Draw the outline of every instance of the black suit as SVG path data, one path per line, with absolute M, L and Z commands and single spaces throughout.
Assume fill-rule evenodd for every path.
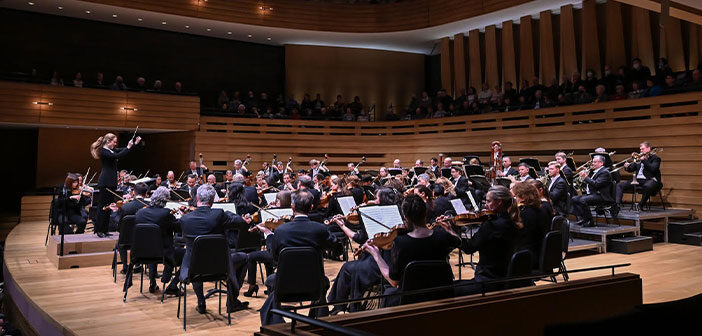
M 196 210 L 181 217 L 179 221 L 183 235 L 186 241 L 186 249 L 179 275 L 180 281 L 184 281 L 188 274 L 192 249 L 192 245 L 195 238 L 200 235 L 213 234 L 224 234 L 227 229 L 235 229 L 247 225 L 245 221 L 238 215 L 218 209 L 213 209 L 208 206 L 199 206 Z M 238 252 L 230 253 L 229 272 L 227 283 L 227 307 L 234 307 L 246 270 L 247 257 L 245 253 Z M 193 289 L 197 296 L 199 305 L 204 305 L 205 301 L 203 291 L 203 286 L 201 282 L 192 282 Z
M 468 180 L 465 176 L 460 176 L 457 180 L 452 177 L 450 181 L 454 184 L 454 189 L 456 196 L 460 198 L 466 207 L 469 209 L 473 206 L 468 195 L 469 191 L 479 207 L 482 197 L 482 191 L 473 188 L 468 185 Z
M 194 174 L 198 176 L 199 177 L 201 177 L 209 171 L 207 169 L 203 171 L 204 170 L 200 167 L 198 167 L 194 170 L 192 170 L 188 167 L 185 171 L 185 172 L 186 177 L 188 175 Z
M 642 172 L 644 177 L 643 179 L 636 177 L 642 196 L 639 205 L 645 205 L 649 198 L 661 189 L 663 185 L 662 182 L 660 169 L 661 159 L 656 155 L 652 155 L 638 163 L 631 163 L 626 169 L 626 171 L 630 172 L 635 176 L 637 176 L 643 166 Z M 622 201 L 624 191 L 634 189 L 631 184 L 632 180 L 619 182 L 616 187 L 616 197 L 617 203 L 621 203 Z
M 160 229 L 163 244 L 164 258 L 164 266 L 162 278 L 162 283 L 167 283 L 170 281 L 174 267 L 181 264 L 185 249 L 179 248 L 177 252 L 174 247 L 174 232 L 180 232 L 180 227 L 175 218 L 167 208 L 148 206 L 150 207 L 140 208 L 136 213 L 135 224 L 157 224 Z M 155 287 L 156 264 L 150 266 L 149 276 L 151 285 Z
M 476 267 L 474 281 L 485 281 L 505 277 L 510 260 L 515 247 L 517 231 L 516 227 L 507 214 L 497 214 L 481 224 L 480 228 L 471 239 L 463 240 L 460 248 L 466 253 L 473 253 L 478 251 L 480 255 L 480 259 Z
M 611 174 L 606 168 L 602 167 L 591 177 L 584 178 L 584 182 L 588 187 L 587 195 L 576 196 L 571 199 L 571 213 L 572 213 L 580 218 L 588 221 L 592 221 L 592 215 L 589 208 L 590 205 L 595 205 L 614 202 L 613 185 Z
M 119 159 L 125 156 L 130 152 L 129 148 L 124 147 L 111 150 L 104 148 L 100 148 L 100 157 L 102 168 L 98 181 L 99 192 L 98 215 L 95 225 L 94 233 L 107 233 L 109 225 L 109 210 L 101 210 L 114 201 L 114 195 L 107 190 L 115 191 L 117 187 L 117 175 L 118 177 L 117 164 Z
M 565 176 L 569 186 L 569 192 L 571 196 L 573 196 L 577 195 L 573 186 L 574 172 L 569 166 L 565 165 L 561 167 L 561 171 L 562 171 L 564 176 Z
M 434 175 L 437 178 L 441 177 L 441 167 L 437 165 L 438 166 L 434 166 L 430 167 L 430 170 Z
M 266 239 L 267 249 L 277 262 L 280 252 L 287 247 L 312 247 L 317 250 L 321 257 L 323 250 L 333 246 L 337 241 L 336 237 L 327 230 L 326 226 L 320 223 L 311 221 L 307 216 L 301 215 L 297 215 L 293 220 L 277 228 L 274 234 L 270 234 Z M 265 325 L 284 322 L 281 316 L 271 314 L 270 310 L 277 305 L 275 298 L 275 274 L 268 276 L 266 283 L 269 289 L 269 294 L 267 299 L 260 310 L 262 325 Z M 328 279 L 324 276 L 324 282 L 326 286 L 320 294 L 320 301 L 324 302 L 329 283 Z M 318 316 L 324 316 L 328 314 L 328 310 L 326 307 L 319 310 Z
M 252 186 L 246 186 L 244 190 L 244 195 L 247 201 L 254 204 L 259 206 L 261 205 L 259 199 L 256 187 Z
M 519 171 L 510 166 L 506 173 L 505 172 L 504 177 L 513 176 L 515 176 L 519 175 Z M 502 171 L 504 174 L 504 169 Z
M 566 217 L 568 216 L 568 211 L 569 189 L 568 183 L 561 176 L 557 176 L 548 186 L 549 197 L 557 214 Z

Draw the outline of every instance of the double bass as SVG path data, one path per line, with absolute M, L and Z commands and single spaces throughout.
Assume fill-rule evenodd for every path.
M 488 173 L 488 177 L 493 183 L 502 167 L 502 160 L 503 156 L 502 149 L 502 144 L 498 141 L 493 141 L 491 144 L 491 148 L 490 163 L 491 167 Z

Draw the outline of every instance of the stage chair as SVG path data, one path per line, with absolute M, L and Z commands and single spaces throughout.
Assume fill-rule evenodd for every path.
M 565 259 L 566 259 L 569 246 L 569 243 L 571 239 L 570 234 L 570 224 L 567 219 L 561 216 L 555 216 L 552 221 L 552 231 L 560 231 L 562 239 L 561 252 L 562 252 L 560 265 L 559 267 L 559 271 L 563 272 L 567 271 L 566 267 L 564 263 Z M 562 273 L 565 282 L 569 280 L 567 273 Z
M 514 253 L 511 257 L 506 276 L 508 278 L 513 277 L 528 276 L 532 274 L 532 253 L 528 250 L 521 250 Z M 532 280 L 523 280 L 519 281 L 513 281 L 505 282 L 504 289 L 509 289 L 529 286 L 534 284 Z
M 126 260 L 126 251 L 131 249 L 135 224 L 135 215 L 128 215 L 121 218 L 119 225 L 119 235 L 118 240 L 115 247 L 113 257 L 112 268 L 114 281 L 116 284 L 117 274 L 117 257 L 120 250 L 125 250 L 125 258 Z M 120 255 L 120 260 L 124 266 L 125 260 L 121 259 Z
M 450 264 L 446 261 L 416 261 L 410 262 L 406 267 L 400 285 L 400 292 L 452 285 L 453 281 L 453 274 Z M 400 301 L 401 305 L 452 297 L 453 295 L 453 289 L 447 289 L 434 292 L 401 296 Z
M 560 268 L 560 264 L 562 259 L 562 236 L 561 232 L 555 231 L 549 231 L 545 236 L 541 248 L 539 259 L 539 268 L 535 273 L 535 275 L 552 273 L 555 268 Z M 555 276 L 550 276 L 550 280 L 557 283 Z
M 129 286 L 131 282 L 134 264 L 142 264 L 140 286 L 140 292 L 143 292 L 143 283 L 144 271 L 147 265 L 158 264 L 163 264 L 163 243 L 160 228 L 157 224 L 137 224 L 134 228 L 134 233 L 131 250 L 129 267 L 125 281 L 124 290 L 124 296 L 123 301 L 126 302 Z
M 280 253 L 278 260 L 278 267 L 276 272 L 275 287 L 273 291 L 276 299 L 276 308 L 281 309 L 284 302 L 295 302 L 310 301 L 314 303 L 325 298 L 325 292 L 323 260 L 320 254 L 313 247 L 286 247 Z M 309 314 L 313 315 L 312 310 Z

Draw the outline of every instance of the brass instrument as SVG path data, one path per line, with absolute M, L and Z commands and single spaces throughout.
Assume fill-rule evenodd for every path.
M 637 163 L 639 162 L 649 155 L 656 155 L 659 151 L 663 151 L 663 147 L 662 149 L 657 147 L 652 149 L 646 154 L 638 152 L 633 152 L 630 157 L 622 161 L 616 163 L 611 167 L 613 168 L 612 172 L 618 171 L 625 167 L 626 163 Z

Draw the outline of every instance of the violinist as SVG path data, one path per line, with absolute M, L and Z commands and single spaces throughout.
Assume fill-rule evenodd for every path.
M 75 233 L 80 234 L 84 233 L 86 225 L 86 219 L 83 215 L 84 208 L 88 204 L 89 198 L 85 196 L 81 188 L 79 188 L 79 181 L 76 174 L 69 173 L 66 178 L 54 206 L 56 216 L 63 216 L 63 220 L 55 221 L 63 225 L 59 225 L 59 232 L 66 234 L 73 234 L 74 232 L 70 225 L 76 225 Z
M 148 207 L 141 208 L 136 213 L 135 223 L 153 223 L 159 226 L 162 238 L 164 255 L 164 265 L 161 280 L 162 284 L 167 284 L 172 278 L 174 268 L 181 265 L 185 249 L 174 246 L 174 233 L 182 231 L 180 227 L 169 209 L 164 207 L 170 195 L 169 189 L 163 186 L 160 186 L 153 191 Z M 149 266 L 149 292 L 152 293 L 159 289 L 156 283 L 157 267 L 155 263 Z M 177 286 L 164 289 L 166 293 L 171 294 L 177 293 Z M 135 189 L 139 189 L 138 184 Z
M 373 183 L 375 185 L 378 187 L 384 186 L 389 177 L 389 173 L 386 167 L 380 167 L 378 175 L 375 179 Z
M 354 198 L 355 204 L 360 204 L 364 202 L 365 191 L 360 185 L 361 183 L 360 178 L 356 175 L 352 175 L 347 178 L 346 181 L 345 189 L 349 190 L 351 194 Z
M 347 262 L 343 264 L 337 275 L 336 280 L 333 284 L 328 296 L 329 302 L 350 299 L 357 299 L 362 297 L 364 292 L 373 286 L 380 283 L 382 278 L 378 265 L 369 253 L 361 253 L 357 260 Z M 347 221 L 343 218 L 336 216 L 333 221 L 347 236 L 355 242 L 362 245 L 368 240 L 368 235 L 363 224 L 364 219 L 363 216 L 359 216 L 360 228 L 358 232 L 354 231 L 347 226 Z M 379 189 L 374 200 L 369 202 L 368 205 L 398 205 L 401 201 L 401 194 L 391 188 L 386 186 Z M 343 305 L 335 306 L 332 311 L 332 315 L 348 310 L 352 312 L 357 311 L 361 308 L 357 302 L 349 306 Z M 391 261 L 390 251 L 384 250 L 380 250 L 387 263 Z
M 236 214 L 243 217 L 247 215 L 251 216 L 258 211 L 256 207 L 251 204 L 246 198 L 245 193 L 245 185 L 235 182 L 230 185 L 227 196 L 228 203 L 233 203 L 235 206 Z M 244 227 L 236 227 L 226 230 L 225 232 L 230 248 L 235 249 L 237 248 L 238 238 L 240 231 L 248 231 L 248 226 Z
M 249 202 L 259 206 L 261 206 L 256 186 L 246 186 L 246 178 L 240 174 L 236 174 L 233 178 L 233 183 L 239 183 L 245 186 L 245 197 Z
M 163 182 L 162 178 L 159 174 L 155 174 L 154 177 L 155 178 L 154 183 L 149 186 L 147 194 L 150 195 L 160 186 L 164 183 Z
M 257 294 L 259 287 L 256 283 L 257 263 L 262 263 L 266 269 L 266 274 L 272 274 L 274 271 L 273 265 L 274 265 L 273 257 L 268 250 L 256 250 L 248 253 L 247 272 L 247 281 L 248 287 L 247 291 L 242 294 L 246 297 L 251 297 Z M 276 198 L 275 202 L 270 204 L 269 208 L 291 208 L 291 191 L 280 191 L 276 194 Z
M 312 209 L 316 208 L 320 205 L 321 194 L 319 190 L 315 189 L 312 179 L 309 175 L 299 175 L 297 181 L 297 189 L 308 190 L 313 196 L 313 205 Z
M 331 180 L 330 192 L 322 196 L 320 203 L 320 207 L 323 207 L 326 202 L 326 213 L 321 217 L 328 219 L 343 213 L 337 198 L 347 196 L 352 196 L 352 192 L 347 187 L 347 182 L 342 178 L 336 177 Z M 339 226 L 334 225 L 326 226 L 331 233 L 337 237 L 337 243 L 331 248 L 327 250 L 327 255 L 330 259 L 340 261 L 348 261 L 348 256 L 343 254 L 346 241 L 346 236 Z
M 119 231 L 119 225 L 123 217 L 129 215 L 135 215 L 140 209 L 144 208 L 147 204 L 143 199 L 148 191 L 148 186 L 144 183 L 137 183 L 133 190 L 134 197 L 130 200 L 122 204 L 119 208 L 116 203 L 111 203 L 108 208 L 113 211 L 110 215 L 110 231 Z M 127 253 L 126 249 L 118 249 L 119 245 L 117 242 L 116 247 L 118 250 L 123 267 L 121 271 L 122 274 L 126 274 L 128 262 Z
M 282 179 L 282 183 L 277 187 L 279 190 L 294 191 L 294 185 L 293 187 L 294 178 L 292 177 L 292 173 L 286 172 L 285 174 L 284 172 Z
M 427 209 L 426 213 L 427 213 L 426 223 L 431 223 L 435 221 L 433 220 L 439 216 L 435 214 L 434 208 L 433 191 L 429 186 L 419 185 L 412 189 L 414 190 L 413 194 L 421 197 L 425 204 Z
M 180 189 L 188 192 L 190 196 L 189 205 L 190 206 L 195 206 L 196 202 L 195 201 L 195 197 L 196 191 L 199 185 L 197 184 L 198 178 L 198 176 L 193 174 L 189 174 L 191 175 L 188 175 L 186 184 L 182 185 Z
M 447 178 L 445 177 L 440 177 L 436 179 L 435 184 L 439 184 L 443 186 L 445 195 L 451 199 L 452 199 L 456 198 L 456 194 L 453 183 Z
M 167 180 L 162 183 L 162 185 L 172 190 L 181 188 L 181 183 L 176 180 L 175 176 L 173 171 L 168 171 L 167 176 Z
M 319 173 L 319 174 L 314 175 L 313 180 L 314 184 L 314 188 L 320 192 L 320 193 L 324 193 L 328 191 L 329 187 L 325 184 L 327 183 L 324 174 Z
M 433 203 L 433 211 L 434 209 L 433 217 L 434 219 L 445 214 L 446 212 L 453 211 L 453 207 L 450 201 L 450 194 L 446 193 L 445 188 L 440 183 L 435 183 L 431 188 L 434 196 Z
M 356 168 L 354 163 L 350 162 L 347 165 L 348 173 L 346 173 L 350 176 L 360 176 L 360 173 L 358 169 Z
M 294 215 L 293 220 L 281 226 L 274 233 L 263 226 L 259 226 L 266 238 L 266 247 L 276 261 L 282 249 L 288 247 L 313 247 L 321 256 L 324 249 L 331 247 L 336 243 L 336 237 L 328 233 L 327 229 L 323 224 L 310 220 L 308 216 L 313 207 L 314 197 L 309 187 L 292 193 L 292 207 Z M 260 311 L 262 325 L 266 325 L 284 322 L 282 317 L 271 313 L 271 309 L 278 306 L 275 293 L 276 283 L 276 274 L 270 274 L 266 282 L 269 290 L 269 295 Z M 315 317 L 320 317 L 328 315 L 328 309 L 325 307 L 312 310 L 309 314 Z M 322 284 L 322 293 L 327 293 L 329 282 L 327 277 L 323 275 Z M 321 294 L 319 300 L 321 304 L 325 302 L 324 294 Z M 306 175 L 299 178 L 305 177 L 310 178 Z
M 640 202 L 636 206 L 639 211 L 643 210 L 643 206 L 646 204 L 650 197 L 660 191 L 663 185 L 662 182 L 660 168 L 661 160 L 659 156 L 651 153 L 651 146 L 649 142 L 642 142 L 639 147 L 641 153 L 636 153 L 639 157 L 638 162 L 629 163 L 629 162 L 624 163 L 625 170 L 634 174 L 634 178 L 639 184 L 642 195 Z M 628 180 L 617 183 L 616 188 L 616 202 L 621 205 L 624 191 L 633 189 L 632 182 Z
M 511 187 L 511 191 L 519 207 L 519 216 L 522 227 L 518 232 L 517 241 L 517 250 L 521 250 L 525 249 L 532 252 L 532 269 L 538 269 L 539 263 L 539 257 L 541 253 L 541 246 L 545 235 L 549 230 L 551 222 L 551 216 L 546 209 L 541 207 L 541 202 L 536 187 L 529 182 L 516 182 Z
M 109 133 L 98 138 L 90 147 L 90 151 L 93 158 L 101 160 L 102 168 L 98 181 L 98 186 L 100 189 L 100 199 L 98 202 L 98 215 L 94 231 L 100 238 L 108 235 L 109 214 L 106 210 L 102 210 L 110 204 L 114 198 L 113 194 L 107 191 L 106 188 L 116 192 L 117 186 L 117 161 L 128 154 L 133 146 L 141 141 L 141 137 L 137 136 L 134 140 L 130 140 L 126 148 L 116 148 L 117 144 L 117 138 L 113 133 Z
M 86 197 L 85 202 L 87 204 L 91 204 L 92 202 L 92 198 L 94 190 L 95 189 L 86 184 L 82 175 L 83 174 L 76 174 L 79 183 L 79 187 L 82 191 L 82 195 Z M 81 214 L 86 220 L 87 222 L 88 216 L 89 218 L 88 212 L 85 207 L 81 207 Z
M 461 244 L 461 239 L 448 224 L 439 230 L 432 230 L 426 227 L 427 210 L 426 204 L 418 195 L 409 195 L 404 200 L 401 207 L 405 220 L 408 233 L 399 235 L 394 240 L 391 252 L 391 260 L 388 264 L 380 252 L 379 248 L 367 241 L 363 246 L 371 254 L 378 265 L 380 272 L 390 285 L 383 294 L 390 294 L 397 293 L 406 266 L 412 261 L 433 260 L 446 260 L 450 252 Z M 383 307 L 399 305 L 400 296 L 393 296 L 385 299 Z
M 517 232 L 521 227 L 517 205 L 510 191 L 506 187 L 498 185 L 490 188 L 486 196 L 486 208 L 494 213 L 480 225 L 480 229 L 469 239 L 462 241 L 460 248 L 463 252 L 470 254 L 479 251 L 480 258 L 475 270 L 474 278 L 469 280 L 460 280 L 456 283 L 465 284 L 478 283 L 506 277 L 509 263 L 515 248 Z M 456 289 L 456 296 L 470 295 L 480 292 L 481 286 L 461 286 Z
M 537 179 L 533 179 L 528 182 L 536 188 L 538 195 L 540 199 L 540 208 L 544 210 L 548 215 L 548 221 L 550 224 L 552 220 L 555 213 L 552 202 L 549 196 L 549 194 L 545 186 L 542 181 Z

